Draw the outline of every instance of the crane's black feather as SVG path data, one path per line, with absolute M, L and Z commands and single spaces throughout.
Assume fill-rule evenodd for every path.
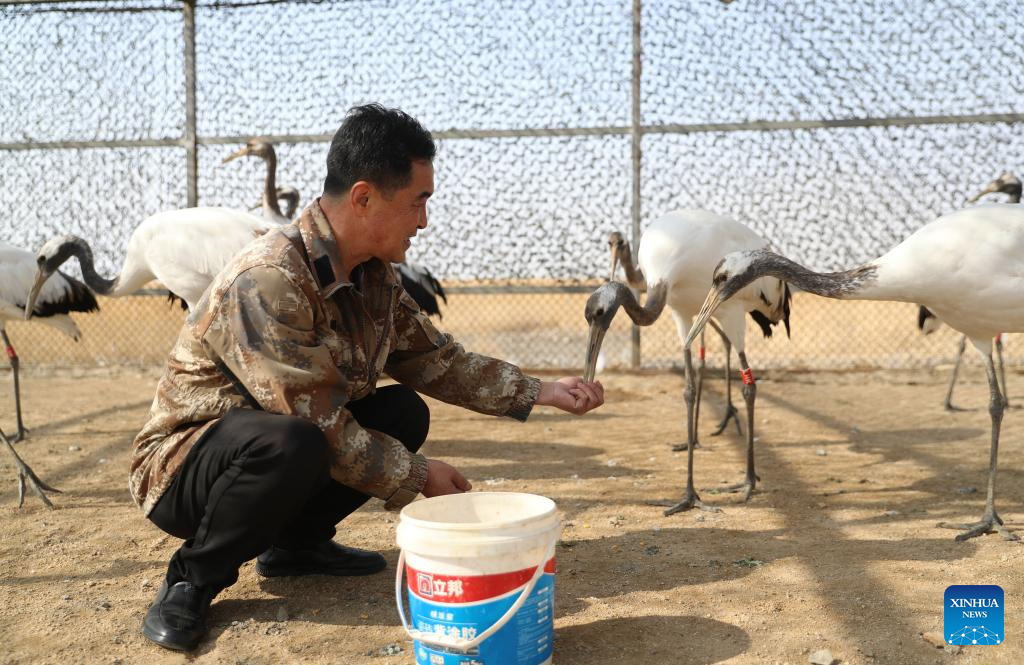
M 426 268 L 415 268 L 405 264 L 397 264 L 396 269 L 400 278 L 403 288 L 428 316 L 437 315 L 439 319 L 443 317 L 439 309 L 438 296 L 447 305 L 446 295 L 440 282 Z
M 919 329 L 924 330 L 925 324 L 929 318 L 936 318 L 934 314 L 927 308 L 924 305 L 919 306 L 918 319 L 918 325 Z
M 99 310 L 99 306 L 93 293 L 84 283 L 58 270 L 58 274 L 68 284 L 69 290 L 63 293 L 55 300 L 46 300 L 42 295 L 36 300 L 32 316 L 37 317 L 48 317 L 73 312 L 91 312 Z M 18 303 L 23 309 L 26 303 Z
M 179 302 L 181 309 L 187 311 L 188 307 L 187 302 L 183 298 L 172 292 L 168 291 L 167 299 L 169 303 Z
M 777 326 L 779 322 L 773 322 L 764 314 L 757 310 L 750 310 L 749 315 L 760 328 L 765 338 L 771 338 L 773 334 L 773 326 Z M 784 283 L 784 290 L 782 308 L 782 316 L 781 321 L 784 325 L 788 339 L 791 332 L 790 325 L 790 321 L 792 294 L 788 285 Z M 768 301 L 762 294 L 762 300 Z

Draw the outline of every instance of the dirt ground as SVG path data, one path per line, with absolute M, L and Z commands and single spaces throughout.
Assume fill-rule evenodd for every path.
M 988 457 L 987 391 L 981 369 L 971 366 L 958 396 L 967 413 L 942 411 L 945 372 L 801 373 L 768 372 L 761 376 L 756 417 L 760 487 L 748 505 L 714 488 L 739 480 L 743 471 L 742 440 L 734 431 L 715 439 L 708 434 L 722 411 L 724 381 L 709 380 L 695 474 L 706 501 L 722 508 L 722 513 L 692 512 L 666 517 L 653 502 L 679 499 L 683 490 L 686 455 L 669 449 L 684 436 L 682 377 L 675 373 L 604 374 L 608 404 L 582 419 L 539 408 L 526 424 L 489 418 L 432 401 L 433 425 L 425 452 L 459 466 L 479 490 L 529 491 L 554 498 L 561 510 L 565 528 L 557 556 L 555 662 L 560 665 L 618 663 L 808 663 L 811 652 L 828 648 L 841 664 L 1024 663 L 1024 547 L 992 535 L 958 544 L 936 521 L 973 521 L 982 513 Z M 187 657 L 150 646 L 139 634 L 140 622 L 177 543 L 143 519 L 125 489 L 129 443 L 146 416 L 157 374 L 156 369 L 29 373 L 22 382 L 30 439 L 17 447 L 42 478 L 64 490 L 50 512 L 33 497 L 17 509 L 13 464 L 0 452 L 0 661 L 7 663 L 413 663 L 411 645 L 399 626 L 393 598 L 396 518 L 373 502 L 348 520 L 339 541 L 384 552 L 391 567 L 382 575 L 353 579 L 320 577 L 264 580 L 246 563 L 237 584 L 219 596 L 212 610 L 212 631 L 195 654 Z M 997 647 L 935 648 L 920 633 L 942 630 L 943 593 L 948 584 L 997 583 L 1005 589 L 1007 642 Z M 998 506 L 1009 527 L 1024 536 L 1024 413 L 1009 410 L 1004 425 Z M 0 374 L 0 427 L 14 428 L 9 376 Z M 1011 374 L 1009 390 L 1024 405 L 1024 377 Z

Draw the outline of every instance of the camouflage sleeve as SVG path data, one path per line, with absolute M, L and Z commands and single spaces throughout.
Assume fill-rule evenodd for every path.
M 396 380 L 434 398 L 486 414 L 507 416 L 522 421 L 527 419 L 539 394 L 540 381 L 523 373 L 518 367 L 503 361 L 467 351 L 448 334 L 437 330 L 411 297 L 402 290 L 394 315 L 397 343 L 387 360 L 386 371 Z
M 328 348 L 321 343 L 315 331 L 313 309 L 307 296 L 280 268 L 259 265 L 241 273 L 226 291 L 203 337 L 203 343 L 211 358 L 219 358 L 243 385 L 262 409 L 274 413 L 299 416 L 311 420 L 323 430 L 331 446 L 331 477 L 340 483 L 386 500 L 385 509 L 399 509 L 414 498 L 426 482 L 426 459 L 421 455 L 410 453 L 400 441 L 378 431 L 362 428 L 345 407 L 348 400 L 345 377 L 338 370 Z

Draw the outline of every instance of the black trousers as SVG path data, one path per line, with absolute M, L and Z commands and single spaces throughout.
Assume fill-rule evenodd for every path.
M 287 549 L 303 549 L 333 538 L 336 524 L 372 497 L 330 479 L 327 441 L 321 429 L 305 418 L 235 408 L 208 430 L 189 453 L 174 481 L 149 515 L 150 520 L 167 533 L 186 540 L 169 562 L 167 577 L 169 585 L 183 580 L 217 592 L 236 582 L 240 566 L 274 545 Z M 425 442 L 429 424 L 429 409 L 416 392 L 402 385 L 390 385 L 365 398 L 345 405 L 363 427 L 378 430 L 398 439 L 413 453 Z

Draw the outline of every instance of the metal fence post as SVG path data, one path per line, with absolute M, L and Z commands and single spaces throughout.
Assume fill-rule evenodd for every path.
M 185 124 L 183 142 L 186 151 L 187 185 L 187 207 L 196 207 L 198 203 L 198 180 L 196 112 L 195 39 L 195 0 L 183 0 L 184 75 L 185 81 Z
M 631 204 L 632 234 L 631 240 L 633 257 L 638 257 L 638 248 L 640 237 L 641 197 L 641 172 L 642 164 L 641 143 L 642 139 L 641 90 L 642 48 L 641 39 L 641 0 L 633 0 L 632 33 L 633 56 L 632 71 L 632 107 L 631 128 L 632 144 L 631 148 L 632 170 L 632 200 Z M 641 365 L 640 328 L 635 323 L 632 327 L 631 369 L 639 369 Z

